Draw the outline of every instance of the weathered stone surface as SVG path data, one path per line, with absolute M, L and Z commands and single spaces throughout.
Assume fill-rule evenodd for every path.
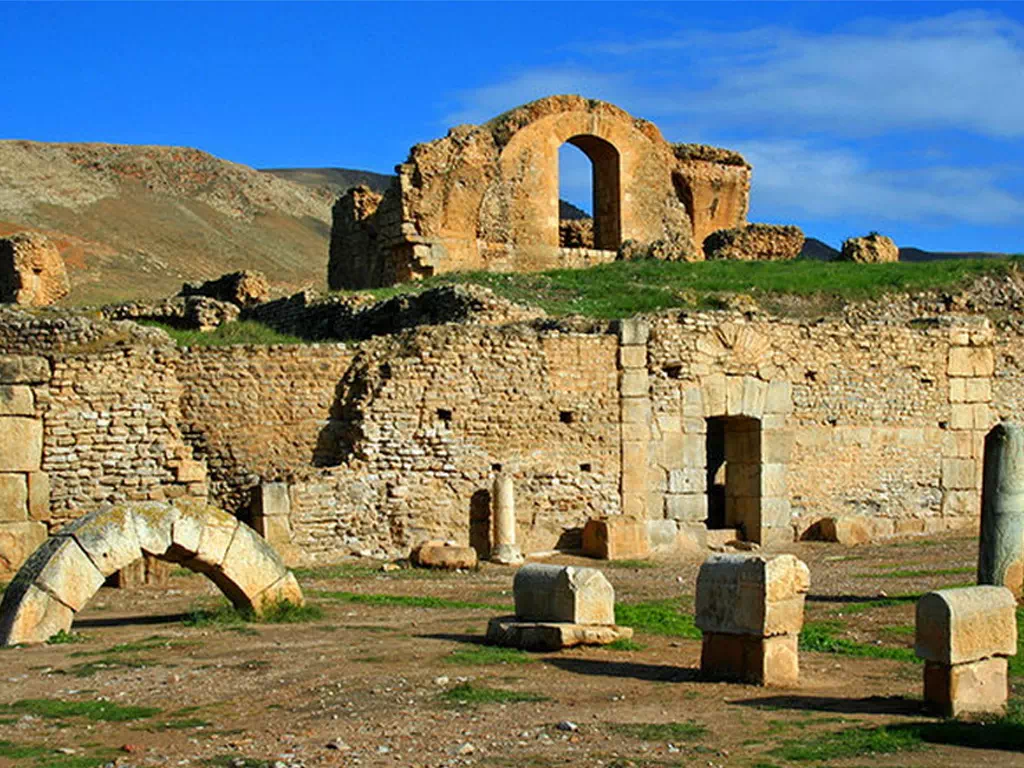
M 70 284 L 63 259 L 55 245 L 46 236 L 36 233 L 24 232 L 0 238 L 0 301 L 29 306 L 43 306 L 52 304 L 67 296 L 70 291 Z
M 11 574 L 15 573 L 24 563 L 28 558 L 47 538 L 47 529 L 44 523 L 37 522 L 0 523 L 0 572 Z
M 23 568 L 30 574 L 34 574 L 34 583 L 74 611 L 80 610 L 104 582 L 105 577 L 75 540 L 69 537 L 51 537 L 32 555 Z
M 717 554 L 708 558 L 698 572 L 695 622 L 702 631 L 720 634 L 744 634 L 764 636 L 799 633 L 802 627 L 804 599 L 809 586 L 809 570 L 805 564 L 792 555 L 780 555 L 770 559 L 760 556 Z
M 950 376 L 961 377 L 984 377 L 991 376 L 994 370 L 994 353 L 990 347 L 950 347 L 949 354 L 948 372 Z M 964 383 L 964 400 L 967 400 L 966 388 L 968 384 Z
M 200 537 L 199 544 L 193 563 L 187 565 L 206 574 L 221 567 L 233 539 L 240 525 L 238 519 L 228 513 L 213 507 L 207 507 L 205 520 Z
M 985 438 L 982 492 L 982 506 L 977 583 L 1008 587 L 1017 598 L 1021 596 L 1024 585 L 1024 429 L 1020 425 L 1004 422 L 993 428 Z
M 267 541 L 247 526 L 239 524 L 220 565 L 209 573 L 210 578 L 235 605 L 251 603 L 252 596 L 256 596 L 285 577 L 289 572 L 276 552 Z
M 864 518 L 857 516 L 846 516 L 842 517 L 830 517 L 822 519 L 819 524 L 820 538 L 825 541 L 831 541 L 851 546 L 870 543 L 872 539 L 872 531 L 870 522 Z
M 0 385 L 0 416 L 34 416 L 34 400 L 31 388 L 23 385 Z
M 1004 714 L 1009 693 L 1008 662 L 1006 658 L 996 657 L 952 666 L 938 662 L 926 661 L 924 671 L 924 698 L 926 706 L 938 714 L 947 717 L 958 717 L 962 715 L 999 715 Z
M 130 505 L 138 543 L 143 554 L 159 557 L 166 555 L 171 549 L 174 542 L 173 534 L 175 522 L 180 514 L 177 507 L 160 502 L 141 502 Z M 194 554 L 194 549 L 189 555 Z
M 51 374 L 49 363 L 44 357 L 21 355 L 0 355 L 0 384 L 8 385 L 17 384 L 36 384 L 49 381 Z
M 782 687 L 795 687 L 799 680 L 798 634 L 788 634 L 769 637 L 750 635 L 705 632 L 702 639 L 701 674 L 708 679 L 744 682 L 759 685 Z
M 289 570 L 286 575 L 251 599 L 252 606 L 257 614 L 261 613 L 267 606 L 274 603 L 287 602 L 300 606 L 305 604 L 303 593 L 293 573 Z
M 866 236 L 850 238 L 842 243 L 841 252 L 838 258 L 839 260 L 863 263 L 879 263 L 896 262 L 899 258 L 899 249 L 891 238 L 876 233 L 872 233 Z
M 487 642 L 495 645 L 540 651 L 553 651 L 581 645 L 606 645 L 615 641 L 633 638 L 633 630 L 628 627 L 613 625 L 576 624 L 560 622 L 526 622 L 517 620 L 514 616 L 493 618 L 489 621 L 486 636 Z
M 0 522 L 19 522 L 28 520 L 28 498 L 27 475 L 19 473 L 0 473 Z
M 719 230 L 708 235 L 703 242 L 703 250 L 706 259 L 711 260 L 721 259 L 755 261 L 766 260 L 792 260 L 799 255 L 804 243 L 804 234 L 798 227 L 789 225 L 749 224 L 744 227 Z
M 474 548 L 438 540 L 430 540 L 419 545 L 412 550 L 410 557 L 413 564 L 421 567 L 446 569 L 451 570 L 476 568 L 478 564 L 478 556 Z
M 186 296 L 205 296 L 221 301 L 233 303 L 240 307 L 249 307 L 267 301 L 270 294 L 270 285 L 265 275 L 259 271 L 249 270 L 226 274 L 216 279 L 198 283 L 185 283 L 179 295 Z
M 590 557 L 609 560 L 639 558 L 646 557 L 649 553 L 649 544 L 647 528 L 647 521 L 623 516 L 610 516 L 588 520 L 583 529 L 583 553 Z
M 28 508 L 29 516 L 35 520 L 44 520 L 49 518 L 50 512 L 50 488 L 49 475 L 44 472 L 31 472 L 27 474 L 28 498 Z
M 1004 587 L 994 586 L 979 586 L 935 591 L 926 594 L 917 602 L 915 651 L 921 659 L 948 664 L 961 664 L 995 656 L 1015 655 L 1017 645 L 1016 602 L 1011 591 Z
M 571 624 L 615 625 L 614 610 L 614 588 L 598 569 L 540 564 L 526 564 L 517 571 L 514 580 L 514 594 L 517 619 L 530 622 L 563 622 Z
M 77 520 L 58 532 L 57 537 L 73 537 L 93 562 L 104 578 L 129 565 L 142 557 L 142 552 L 136 531 L 135 515 L 129 505 L 118 505 L 101 509 L 98 513 L 91 514 Z
M 12 591 L 9 587 L 0 606 L 0 645 L 6 646 L 44 642 L 50 637 L 62 630 L 66 632 L 71 629 L 74 613 L 70 608 L 33 584 L 26 584 L 23 590 Z
M 11 472 L 29 472 L 39 470 L 42 456 L 42 438 L 43 428 L 42 421 L 34 418 L 6 417 L 1 420 L 0 439 L 0 469 Z

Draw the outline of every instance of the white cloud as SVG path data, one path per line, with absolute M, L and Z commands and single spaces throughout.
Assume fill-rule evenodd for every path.
M 1011 225 L 1024 217 L 1024 201 L 1000 187 L 1004 171 L 988 168 L 939 166 L 896 171 L 871 167 L 854 153 L 844 149 L 825 148 L 797 140 L 773 141 L 748 141 L 739 147 L 755 167 L 751 206 L 756 216 L 783 220 L 787 217 L 834 218 L 856 217 L 877 220 L 915 222 L 961 222 L 979 225 Z

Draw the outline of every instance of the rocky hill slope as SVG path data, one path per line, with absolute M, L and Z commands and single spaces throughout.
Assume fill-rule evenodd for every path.
M 329 190 L 298 184 L 191 148 L 94 144 L 55 144 L 15 140 L 0 142 L 0 235 L 26 229 L 46 232 L 57 241 L 68 267 L 74 303 L 95 303 L 119 299 L 159 297 L 175 292 L 185 280 L 205 279 L 243 268 L 261 270 L 278 286 L 289 291 L 306 285 L 323 286 L 325 279 L 333 195 Z

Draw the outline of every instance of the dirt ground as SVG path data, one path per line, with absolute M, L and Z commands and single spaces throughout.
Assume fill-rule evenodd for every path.
M 792 752 L 799 745 L 825 746 L 861 727 L 930 725 L 932 736 L 948 726 L 921 711 L 921 666 L 913 661 L 802 651 L 800 688 L 785 690 L 700 681 L 698 673 L 700 641 L 638 630 L 635 650 L 579 649 L 544 654 L 494 653 L 480 643 L 489 617 L 510 612 L 513 569 L 485 564 L 478 572 L 441 574 L 421 571 L 381 572 L 379 563 L 364 561 L 299 573 L 303 588 L 324 616 L 306 624 L 186 625 L 188 611 L 221 600 L 213 585 L 201 576 L 175 571 L 168 589 L 100 590 L 73 626 L 81 642 L 4 650 L 0 702 L 0 766 L 278 766 L 626 766 L 941 765 L 1024 765 L 1024 733 L 1017 751 L 983 749 L 918 740 L 905 750 L 878 756 L 837 752 L 807 759 Z M 977 539 L 946 537 L 858 548 L 803 542 L 790 547 L 812 570 L 806 621 L 823 622 L 859 648 L 912 648 L 913 598 L 881 600 L 972 581 Z M 552 561 L 600 566 L 616 588 L 619 603 L 672 600 L 689 610 L 700 560 L 613 564 L 560 556 Z M 98 703 L 159 708 L 145 717 L 119 722 L 59 709 L 68 703 Z M 352 594 L 441 598 L 436 607 L 358 601 Z M 476 703 L 470 691 L 499 690 L 505 701 Z

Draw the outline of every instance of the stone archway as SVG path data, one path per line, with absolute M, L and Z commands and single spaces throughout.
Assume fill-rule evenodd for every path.
M 108 577 L 147 554 L 207 575 L 236 607 L 259 613 L 269 604 L 282 599 L 303 604 L 301 588 L 273 548 L 253 530 L 222 510 L 196 502 L 141 502 L 108 506 L 73 522 L 49 538 L 32 554 L 9 585 L 0 604 L 0 645 L 43 642 L 60 630 L 69 631 L 75 614 L 89 601 Z
M 594 231 L 594 249 L 616 251 L 621 243 L 621 167 L 620 154 L 613 144 L 597 136 L 586 134 L 570 136 L 565 143 L 573 145 L 582 151 L 592 163 L 592 211 Z

